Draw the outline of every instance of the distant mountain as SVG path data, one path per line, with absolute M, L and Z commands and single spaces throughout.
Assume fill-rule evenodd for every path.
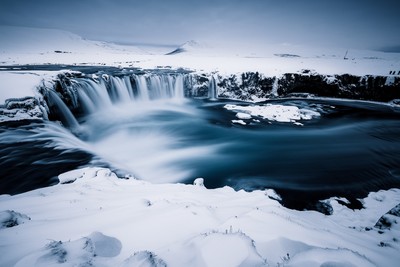
M 193 40 L 191 40 L 186 42 L 174 50 L 166 54 L 167 55 L 173 55 L 188 52 L 195 53 L 199 53 L 204 52 L 204 51 L 209 49 L 211 47 Z
M 139 54 L 148 54 L 143 50 L 133 46 L 124 46 L 111 43 L 87 40 L 80 36 L 67 31 L 52 29 L 9 26 L 0 26 L 0 32 L 1 40 L 0 53 L 24 53 L 28 54 L 43 53 L 78 53 L 119 52 Z

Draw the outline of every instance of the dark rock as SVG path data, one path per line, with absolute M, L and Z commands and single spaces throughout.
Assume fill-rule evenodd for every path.
M 27 221 L 31 220 L 31 218 L 26 215 L 16 212 L 12 210 L 8 210 L 0 212 L 0 229 L 3 228 L 9 228 L 22 224 Z
M 398 223 L 398 220 L 400 220 L 400 203 L 393 208 L 381 217 L 375 225 L 374 227 L 382 230 L 386 230 L 386 229 L 390 230 L 391 226 Z
M 322 213 L 326 215 L 332 215 L 333 213 L 333 209 L 331 205 L 329 203 L 320 201 L 316 203 L 314 209 L 311 209 Z

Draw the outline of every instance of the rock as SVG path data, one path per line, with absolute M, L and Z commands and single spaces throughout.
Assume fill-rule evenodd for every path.
M 0 229 L 4 228 L 8 228 L 16 226 L 22 224 L 27 221 L 31 220 L 31 218 L 24 214 L 19 213 L 12 210 L 6 210 L 0 212 Z
M 193 183 L 193 185 L 201 187 L 204 187 L 204 179 L 202 178 L 196 178 Z
M 400 221 L 400 203 L 393 208 L 381 217 L 374 226 L 376 228 L 383 230 L 390 230 L 391 228 L 394 224 L 398 224 L 398 221 Z
M 166 263 L 155 254 L 153 252 L 147 251 L 139 251 L 124 261 L 121 267 L 131 267 L 135 266 L 146 267 L 166 267 L 167 265 Z

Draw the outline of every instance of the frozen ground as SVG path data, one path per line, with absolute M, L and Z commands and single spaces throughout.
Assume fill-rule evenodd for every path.
M 395 266 L 400 260 L 399 225 L 393 222 L 400 219 L 393 215 L 386 215 L 391 226 L 378 228 L 374 226 L 382 216 L 400 202 L 400 190 L 394 189 L 370 194 L 363 202 L 365 209 L 352 211 L 340 204 L 346 200 L 333 198 L 328 201 L 334 209 L 333 215 L 328 216 L 312 211 L 295 211 L 284 208 L 276 201 L 267 196 L 277 197 L 272 191 L 237 192 L 228 187 L 210 190 L 203 187 L 200 179 L 193 185 L 171 184 L 157 185 L 133 179 L 120 179 L 107 169 L 87 168 L 60 175 L 61 184 L 14 196 L 0 196 L 0 255 L 0 266 L 7 266 L 105 266 L 303 266 Z
M 2 39 L 2 44 L 0 48 L 0 65 L 29 64 L 69 64 L 92 65 L 105 65 L 127 67 L 135 67 L 149 69 L 160 67 L 185 68 L 201 72 L 210 72 L 217 71 L 222 74 L 229 74 L 250 71 L 258 71 L 268 76 L 275 76 L 289 72 L 298 72 L 304 69 L 310 69 L 322 74 L 337 74 L 348 73 L 358 75 L 388 75 L 392 71 L 400 72 L 400 54 L 371 51 L 361 51 L 344 48 L 329 48 L 307 47 L 285 44 L 239 47 L 229 46 L 218 44 L 204 44 L 191 40 L 175 50 L 171 48 L 172 55 L 165 55 L 166 49 L 155 49 L 150 46 L 147 52 L 145 45 L 139 48 L 85 40 L 78 36 L 67 32 L 51 30 L 0 26 L 0 35 Z M 346 54 L 347 60 L 343 60 Z
M 0 195 L 0 266 L 219 266 L 397 266 L 400 261 L 400 229 L 397 223 L 400 219 L 395 213 L 387 215 L 374 227 L 380 218 L 400 202 L 400 189 L 371 193 L 363 202 L 365 209 L 351 210 L 344 206 L 345 199 L 332 199 L 328 201 L 333 206 L 333 215 L 329 216 L 310 211 L 295 211 L 284 208 L 276 201 L 267 197 L 277 198 L 273 191 L 236 192 L 228 187 L 210 190 L 198 185 L 165 184 L 157 185 L 133 179 L 119 179 L 107 169 L 89 168 L 71 172 L 60 176 L 61 184 L 13 196 Z M 104 65 L 127 67 L 152 68 L 181 67 L 201 72 L 237 73 L 247 71 L 258 71 L 269 76 L 277 76 L 287 72 L 298 72 L 306 68 L 323 74 L 388 75 L 392 71 L 400 71 L 400 54 L 390 54 L 371 51 L 349 51 L 347 60 L 343 59 L 346 49 L 328 51 L 283 45 L 263 48 L 256 51 L 248 50 L 223 52 L 216 47 L 189 42 L 173 55 L 162 55 L 136 48 L 113 45 L 85 40 L 73 34 L 54 30 L 1 27 L 0 65 L 47 64 Z M 6 99 L 35 95 L 35 86 L 58 72 L 4 70 L 0 71 L 0 105 Z M 256 116 L 267 116 L 270 111 L 247 107 L 229 107 L 238 113 L 238 124 Z M 294 114 L 282 117 L 296 122 L 296 116 L 303 116 L 299 110 L 289 110 Z M 278 107 L 271 112 L 280 116 L 286 107 Z

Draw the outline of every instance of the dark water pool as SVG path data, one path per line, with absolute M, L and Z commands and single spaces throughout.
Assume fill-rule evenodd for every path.
M 99 159 L 116 168 L 132 173 L 137 177 L 157 183 L 168 182 L 183 182 L 190 183 L 197 177 L 204 177 L 206 187 L 213 188 L 229 185 L 235 188 L 248 190 L 273 188 L 282 196 L 284 205 L 295 209 L 314 208 L 316 201 L 334 196 L 345 197 L 352 201 L 352 208 L 361 206 L 355 199 L 364 196 L 371 191 L 400 187 L 400 114 L 398 109 L 389 106 L 357 101 L 294 99 L 280 99 L 267 103 L 290 105 L 311 109 L 320 113 L 321 117 L 301 122 L 304 126 L 255 118 L 260 121 L 249 120 L 247 125 L 232 124 L 231 120 L 236 120 L 235 113 L 222 107 L 231 101 L 188 100 L 183 103 L 174 103 L 166 101 L 115 107 L 80 119 L 83 134 L 79 140 L 60 125 L 52 122 L 40 122 L 19 126 L 3 124 L 0 135 L 0 151 L 1 193 L 15 193 L 55 183 L 53 178 L 63 171 L 94 163 L 93 159 Z M 242 106 L 249 103 L 235 103 Z

